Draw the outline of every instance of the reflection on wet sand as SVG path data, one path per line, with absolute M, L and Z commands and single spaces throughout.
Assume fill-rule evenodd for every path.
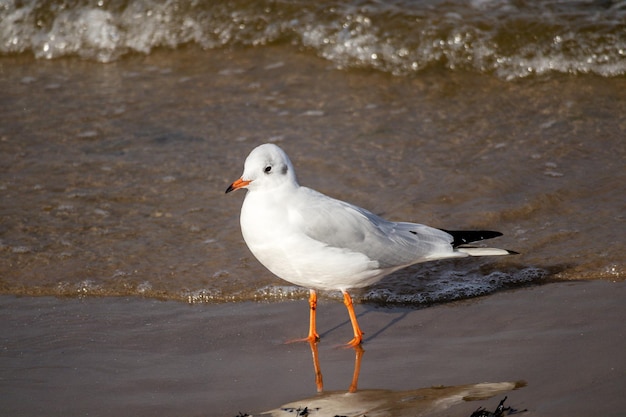
M 311 349 L 316 382 L 317 392 L 319 393 L 323 392 L 323 378 L 319 361 L 318 342 L 309 342 Z M 359 372 L 360 374 L 361 362 L 364 352 L 364 351 L 360 344 L 351 348 L 355 350 L 355 356 L 354 371 L 351 383 L 348 389 L 349 394 L 357 391 Z
M 404 391 L 397 391 L 378 389 L 357 390 L 359 374 L 364 353 L 362 346 L 355 347 L 355 357 L 353 378 L 347 391 L 341 391 L 323 392 L 323 377 L 319 359 L 318 342 L 310 342 L 317 390 L 318 395 L 285 404 L 273 410 L 267 411 L 260 415 L 277 417 L 288 416 L 366 416 L 370 417 L 397 416 L 418 416 L 442 412 L 465 401 L 484 400 L 497 395 L 526 386 L 524 381 L 510 382 L 482 383 L 454 386 L 445 386 L 422 388 Z

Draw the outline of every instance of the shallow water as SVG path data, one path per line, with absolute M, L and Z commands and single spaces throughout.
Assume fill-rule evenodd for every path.
M 194 47 L 130 56 L 107 65 L 70 58 L 42 61 L 24 55 L 0 58 L 0 166 L 0 289 L 4 294 L 105 295 L 130 294 L 205 302 L 303 297 L 306 293 L 272 276 L 250 255 L 241 238 L 238 219 L 243 192 L 224 195 L 225 188 L 241 174 L 244 157 L 260 142 L 277 142 L 291 155 L 301 183 L 364 207 L 393 220 L 414 221 L 448 229 L 491 228 L 505 233 L 492 244 L 522 253 L 514 257 L 431 263 L 398 272 L 359 297 L 378 302 L 418 304 L 467 297 L 547 279 L 624 279 L 623 251 L 626 107 L 626 81 L 623 77 L 547 76 L 511 82 L 490 75 L 432 70 L 413 77 L 396 77 L 381 72 L 336 69 L 332 63 L 284 46 L 203 51 Z

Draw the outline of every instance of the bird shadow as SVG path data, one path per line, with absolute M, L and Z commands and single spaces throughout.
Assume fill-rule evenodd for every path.
M 374 340 L 406 317 L 412 310 L 405 308 L 395 308 L 393 309 L 387 309 L 389 313 L 394 315 L 398 314 L 398 316 L 392 318 L 383 326 L 372 333 L 369 332 L 365 334 L 364 341 L 366 343 Z M 344 327 L 351 327 L 350 319 L 347 319 L 322 332 L 319 336 L 323 338 L 336 331 Z M 361 319 L 375 310 L 379 310 L 379 307 L 365 305 L 366 310 L 359 313 L 357 313 L 357 318 Z

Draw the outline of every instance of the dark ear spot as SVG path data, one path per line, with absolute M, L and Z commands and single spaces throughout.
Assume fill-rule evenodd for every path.
M 286 164 L 282 166 L 281 171 L 281 172 L 283 175 L 287 173 L 288 169 L 288 167 Z

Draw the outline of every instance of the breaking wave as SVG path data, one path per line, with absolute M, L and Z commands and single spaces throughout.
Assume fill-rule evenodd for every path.
M 208 2 L 189 0 L 171 0 L 163 2 L 152 0 L 82 0 L 12 1 L 0 3 L 0 56 L 27 53 L 43 59 L 75 56 L 104 63 L 114 61 L 130 53 L 148 54 L 156 48 L 177 48 L 187 45 L 195 45 L 205 49 L 232 47 L 263 47 L 269 45 L 286 45 L 331 61 L 338 68 L 372 69 L 398 75 L 408 75 L 432 68 L 493 74 L 505 79 L 515 79 L 544 73 L 591 74 L 607 77 L 626 75 L 626 1 L 594 0 L 583 1 L 443 0 L 418 1 L 405 0 L 387 1 L 250 1 Z

